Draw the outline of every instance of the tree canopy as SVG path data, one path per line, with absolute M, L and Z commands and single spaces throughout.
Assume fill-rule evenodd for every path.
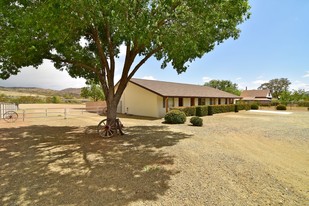
M 210 81 L 205 83 L 204 86 L 208 86 L 224 91 L 237 95 L 240 95 L 241 92 L 240 91 L 238 88 L 238 85 L 235 83 L 233 83 L 229 80 L 212 80 Z
M 277 79 L 273 79 L 266 83 L 261 84 L 261 86 L 257 89 L 270 89 L 273 97 L 276 98 L 278 98 L 282 92 L 284 92 L 288 91 L 289 85 L 292 83 L 286 78 L 279 78 L 281 79 L 275 78 Z
M 162 69 L 170 63 L 178 73 L 186 71 L 188 63 L 200 57 L 214 49 L 215 45 L 220 43 L 229 38 L 238 39 L 240 31 L 237 26 L 250 17 L 248 0 L 226 0 L 222 1 L 190 0 L 117 0 L 102 1 L 94 0 L 1 0 L 0 5 L 0 78 L 5 79 L 17 74 L 23 67 L 30 66 L 39 67 L 45 58 L 51 61 L 58 70 L 67 70 L 72 77 L 83 77 L 100 83 L 107 101 L 108 116 L 114 118 L 116 114 L 116 108 L 122 94 L 128 82 L 142 65 L 152 56 L 162 61 Z M 114 78 L 116 67 L 116 60 L 119 56 L 122 44 L 126 47 L 126 54 L 119 85 L 115 88 Z

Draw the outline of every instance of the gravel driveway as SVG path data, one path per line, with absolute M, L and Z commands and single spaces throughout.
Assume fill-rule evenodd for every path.
M 126 127 L 126 135 L 105 139 L 99 138 L 95 132 L 95 126 L 103 117 L 92 114 L 67 119 L 55 118 L 31 119 L 9 124 L 0 119 L 0 205 L 169 205 L 309 205 L 309 112 L 295 112 L 287 115 L 267 113 L 255 113 L 242 111 L 238 113 L 229 113 L 203 117 L 204 127 L 193 127 L 187 123 L 183 125 L 170 125 L 162 124 L 162 120 L 140 119 L 125 117 L 120 118 Z

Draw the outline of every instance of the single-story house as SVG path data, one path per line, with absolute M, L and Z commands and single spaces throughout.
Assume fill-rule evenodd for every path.
M 129 82 L 122 96 L 118 106 L 118 113 L 123 113 L 142 116 L 157 117 L 162 117 L 173 107 L 182 107 L 202 105 L 210 105 L 233 104 L 235 100 L 240 98 L 239 96 L 232 94 L 210 87 L 198 85 L 186 84 L 170 82 L 159 81 L 140 79 L 132 78 Z
M 246 90 L 242 91 L 240 97 L 241 95 L 241 100 L 250 103 L 255 102 L 263 104 L 267 104 L 271 102 L 272 98 L 271 91 L 269 89 L 266 89 L 262 90 Z

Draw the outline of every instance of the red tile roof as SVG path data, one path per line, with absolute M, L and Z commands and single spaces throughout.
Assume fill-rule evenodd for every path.
M 130 82 L 146 89 L 161 96 L 168 97 L 185 97 L 218 98 L 231 98 L 236 99 L 240 98 L 239 96 L 219 90 L 211 87 L 205 86 L 188 84 L 169 82 L 160 81 L 152 80 L 148 80 L 132 78 Z

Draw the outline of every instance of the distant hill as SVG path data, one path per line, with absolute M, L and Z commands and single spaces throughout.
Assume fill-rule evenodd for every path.
M 59 91 L 66 94 L 68 93 L 71 94 L 75 94 L 79 96 L 80 96 L 81 92 L 81 88 L 67 88 Z
M 33 96 L 60 96 L 65 97 L 65 96 L 69 97 L 80 98 L 81 88 L 69 88 L 61 90 L 57 90 L 47 89 L 32 87 L 4 87 L 0 86 L 0 93 L 2 93 L 9 96 L 28 96 L 26 95 Z

